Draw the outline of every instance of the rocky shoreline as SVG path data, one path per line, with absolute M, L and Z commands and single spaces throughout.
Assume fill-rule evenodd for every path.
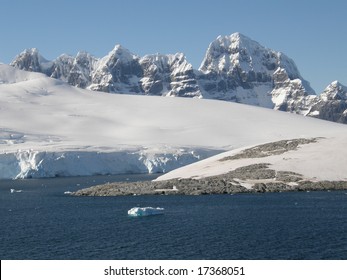
M 275 155 L 281 155 L 287 152 L 299 149 L 301 145 L 315 143 L 323 138 L 300 138 L 298 139 L 283 140 L 260 145 L 246 149 L 234 155 L 220 159 L 221 162 L 243 159 L 247 159 L 264 158 L 264 162 L 240 167 L 225 174 L 201 178 L 175 179 L 160 181 L 124 182 L 111 183 L 102 185 L 95 186 L 74 192 L 73 195 L 80 196 L 110 196 L 133 195 L 194 195 L 247 193 L 266 192 L 303 191 L 326 190 L 347 190 L 347 181 L 322 181 L 305 178 L 302 174 L 289 171 L 277 171 L 270 168 L 272 164 L 266 163 L 266 158 Z
M 226 174 L 208 177 L 201 179 L 175 179 L 164 181 L 158 181 L 126 182 L 110 183 L 79 190 L 71 194 L 77 196 L 112 196 L 135 195 L 196 195 L 219 194 L 251 193 L 264 192 L 304 191 L 327 190 L 347 190 L 347 181 L 312 181 L 306 180 L 299 174 L 291 172 L 281 171 L 277 171 L 270 169 L 267 163 L 245 166 L 237 169 Z

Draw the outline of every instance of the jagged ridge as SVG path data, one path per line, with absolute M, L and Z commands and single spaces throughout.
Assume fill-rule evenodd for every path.
M 338 122 L 347 123 L 347 113 L 346 88 L 337 82 L 331 84 L 321 95 L 317 96 L 306 80 L 300 74 L 293 60 L 282 53 L 263 47 L 257 42 L 239 33 L 235 33 L 228 36 L 220 36 L 209 45 L 205 56 L 199 69 L 195 70 L 182 53 L 167 55 L 157 54 L 139 57 L 120 45 L 116 45 L 110 53 L 101 59 L 96 58 L 85 52 L 78 53 L 76 57 L 63 55 L 52 61 L 48 61 L 41 56 L 36 49 L 26 50 L 15 58 L 11 65 L 24 70 L 43 73 L 51 77 L 63 80 L 75 86 L 92 90 L 117 93 L 206 98 L 224 100 L 259 106 L 311 116 Z

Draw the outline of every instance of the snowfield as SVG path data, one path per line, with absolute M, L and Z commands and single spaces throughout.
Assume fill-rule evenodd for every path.
M 347 126 L 306 117 L 262 108 L 228 102 L 198 99 L 170 98 L 114 94 L 94 92 L 73 87 L 61 81 L 49 78 L 42 74 L 34 73 L 18 70 L 7 65 L 0 65 L 0 179 L 16 178 L 68 176 L 129 173 L 166 172 L 211 156 L 226 151 L 283 139 L 325 137 L 319 144 L 305 145 L 313 150 L 301 156 L 306 159 L 297 168 L 313 169 L 318 167 L 317 159 L 311 156 L 324 152 L 331 160 L 328 164 L 321 167 L 332 169 L 331 179 L 339 169 L 339 175 L 346 171 L 346 162 Z M 338 164 L 332 165 L 339 158 Z
M 212 176 L 222 175 L 239 168 L 256 164 L 269 164 L 269 168 L 277 171 L 288 171 L 303 175 L 304 180 L 315 182 L 322 181 L 347 181 L 347 153 L 345 148 L 347 141 L 347 134 L 338 137 L 320 138 L 312 143 L 301 145 L 296 149 L 277 155 L 276 154 L 264 157 L 259 157 L 232 159 L 229 158 L 243 152 L 245 148 L 238 149 L 219 154 L 210 158 L 201 161 L 172 171 L 164 175 L 157 178 L 156 181 L 163 181 L 171 179 L 190 178 L 195 179 L 199 179 Z M 242 183 L 243 186 L 251 186 L 257 182 L 250 180 L 244 180 Z

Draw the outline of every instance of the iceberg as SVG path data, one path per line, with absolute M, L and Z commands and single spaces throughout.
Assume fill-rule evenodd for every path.
M 155 208 L 151 207 L 135 207 L 129 210 L 128 211 L 128 215 L 131 216 L 138 217 L 142 216 L 146 216 L 155 215 L 164 214 L 164 208 L 158 208 L 160 207 Z
M 22 191 L 23 190 L 10 189 L 10 192 L 13 193 L 21 193 Z

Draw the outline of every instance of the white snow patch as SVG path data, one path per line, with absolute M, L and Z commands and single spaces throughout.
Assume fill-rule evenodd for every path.
M 309 113 L 311 117 L 312 116 L 317 116 L 321 113 L 320 112 L 316 110 L 317 111 L 313 111 Z

